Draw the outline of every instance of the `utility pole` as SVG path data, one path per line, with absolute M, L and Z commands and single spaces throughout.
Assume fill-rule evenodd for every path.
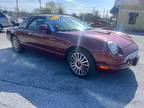
M 108 17 L 109 10 L 107 8 L 106 15 L 106 19 L 108 22 L 109 15 Z
M 96 13 L 96 9 L 95 11 L 96 7 L 93 7 L 93 14 L 95 19 Z
M 41 0 L 39 0 L 39 6 L 41 12 L 42 10 L 42 5 Z
M 17 16 L 17 20 L 18 22 L 19 14 L 19 9 L 18 0 L 16 0 L 16 10 Z
M 96 8 L 97 7 L 93 7 L 93 14 L 95 17 L 96 12 L 95 14 L 96 10 L 95 11 Z
M 103 11 L 103 19 L 105 19 L 105 8 Z
M 93 7 L 93 22 L 95 22 L 96 18 L 96 7 Z

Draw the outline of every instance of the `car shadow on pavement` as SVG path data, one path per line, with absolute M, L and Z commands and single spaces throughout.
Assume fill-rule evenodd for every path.
M 81 79 L 73 75 L 63 60 L 33 51 L 28 51 L 24 53 L 20 54 L 15 53 L 10 47 L 6 49 L 1 49 L 0 52 L 0 91 L 8 93 L 16 93 L 33 105 L 30 107 L 47 108 L 103 108 L 122 108 L 126 106 L 134 98 L 138 85 L 133 71 L 129 69 L 114 73 L 109 72 L 99 73 L 93 77 L 88 79 Z M 19 98 L 19 102 L 21 101 Z M 17 104 L 19 103 L 14 103 Z

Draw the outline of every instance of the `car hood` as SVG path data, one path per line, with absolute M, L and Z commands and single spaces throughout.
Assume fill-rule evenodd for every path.
M 123 48 L 135 43 L 131 37 L 124 33 L 122 33 L 114 31 L 105 30 L 99 29 L 95 29 L 87 32 L 89 33 L 87 34 L 91 34 L 94 35 L 95 38 L 98 38 L 96 37 L 100 35 L 100 39 L 104 39 L 106 41 L 111 41 L 119 45 L 120 48 Z
M 93 30 L 79 31 L 64 32 L 62 33 L 76 36 L 85 36 L 91 38 L 97 39 L 98 40 L 107 41 L 111 41 L 119 45 L 120 48 L 123 48 L 135 43 L 131 37 L 126 34 L 113 31 L 106 30 L 100 29 L 91 29 Z

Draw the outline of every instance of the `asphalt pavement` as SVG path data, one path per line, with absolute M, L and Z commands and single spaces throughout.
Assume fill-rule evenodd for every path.
M 139 64 L 135 67 L 125 70 L 117 72 L 102 72 L 96 73 L 93 77 L 86 79 L 81 79 L 73 75 L 63 60 L 56 57 L 51 56 L 47 54 L 43 54 L 36 51 L 26 50 L 24 53 L 18 54 L 14 52 L 9 41 L 6 38 L 4 33 L 1 33 L 0 36 L 0 108 L 125 108 L 144 108 L 144 35 L 132 35 L 132 37 L 137 43 L 139 45 L 141 58 Z

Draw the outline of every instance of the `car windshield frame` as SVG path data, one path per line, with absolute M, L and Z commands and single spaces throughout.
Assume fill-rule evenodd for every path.
M 51 25 L 55 32 L 64 31 L 62 32 L 73 31 L 82 31 L 91 29 L 93 28 L 83 22 L 73 17 L 67 16 L 56 16 L 58 17 L 54 19 L 50 19 L 55 16 L 51 16 L 46 18 L 49 19 L 47 21 L 49 25 Z

